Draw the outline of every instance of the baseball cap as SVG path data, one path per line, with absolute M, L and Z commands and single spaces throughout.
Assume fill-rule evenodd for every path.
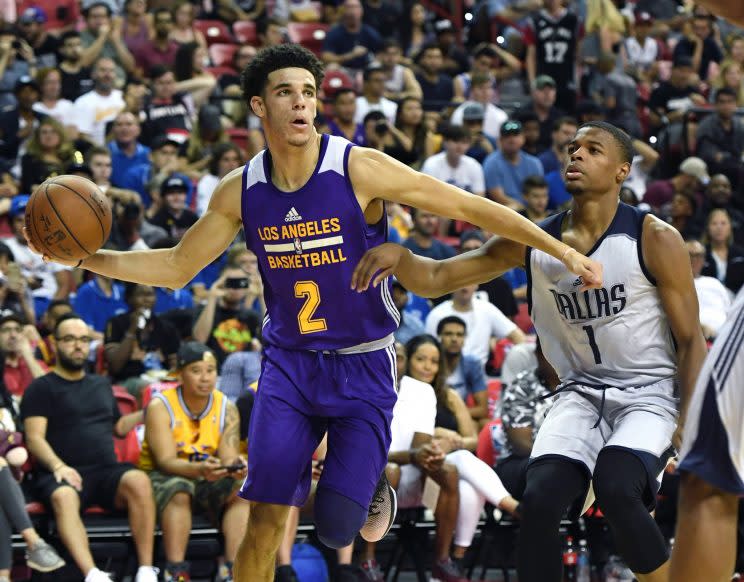
M 480 121 L 484 120 L 485 114 L 485 110 L 484 106 L 480 103 L 470 103 L 464 107 L 463 112 L 463 121 Z
M 32 77 L 28 75 L 24 75 L 19 77 L 15 84 L 14 91 L 16 93 L 25 87 L 33 87 L 36 91 L 40 91 L 39 85 L 36 80 Z
M 177 353 L 177 368 L 180 369 L 192 363 L 202 361 L 216 363 L 216 359 L 211 349 L 201 342 L 192 341 L 181 344 Z
M 519 121 L 515 120 L 508 120 L 501 126 L 500 131 L 500 136 L 511 135 L 517 135 L 522 133 L 522 125 Z
M 654 17 L 648 12 L 644 11 L 640 11 L 635 13 L 635 20 L 636 24 L 648 24 L 650 25 L 654 23 Z
M 174 175 L 170 177 L 162 183 L 161 188 L 161 195 L 165 195 L 172 192 L 188 192 L 188 186 L 186 182 L 182 177 Z
M 26 325 L 26 320 L 24 316 L 19 313 L 15 311 L 8 309 L 3 309 L 0 313 L 0 328 L 7 322 L 12 321 L 17 323 L 22 326 Z
M 180 150 L 181 144 L 165 135 L 161 135 L 154 138 L 151 143 L 151 150 L 154 151 L 159 149 L 167 145 L 173 145 Z
M 42 24 L 47 22 L 47 16 L 45 11 L 41 8 L 37 6 L 31 6 L 24 10 L 20 16 L 19 15 L 18 22 L 21 24 L 33 23 L 33 22 Z
M 12 218 L 24 213 L 30 197 L 29 195 L 21 194 L 13 197 L 11 201 L 11 205 L 8 213 Z
M 710 180 L 707 165 L 700 157 L 689 157 L 682 162 L 679 168 L 680 172 L 697 178 L 703 185 L 707 185 Z
M 555 88 L 557 86 L 555 80 L 551 76 L 547 75 L 538 75 L 533 82 L 533 88 L 538 89 L 542 89 L 547 86 Z

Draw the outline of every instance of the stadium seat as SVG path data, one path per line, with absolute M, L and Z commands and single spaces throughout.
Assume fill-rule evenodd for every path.
M 333 70 L 327 72 L 322 83 L 321 88 L 325 99 L 329 100 L 333 100 L 336 92 L 343 88 L 349 88 L 354 89 L 354 82 L 348 74 L 340 70 Z
M 112 388 L 120 411 L 122 415 L 131 414 L 129 413 L 135 412 L 139 409 L 136 398 L 127 391 L 125 387 L 118 385 L 113 385 Z
M 247 152 L 248 146 L 249 130 L 245 128 L 231 128 L 226 130 L 231 142 L 238 146 L 239 148 L 245 152 Z
M 237 72 L 232 67 L 228 66 L 215 66 L 211 67 L 206 67 L 204 70 L 215 78 L 218 79 L 224 75 L 237 75 Z M 195 204 L 195 196 L 191 203 Z
M 234 43 L 235 41 L 227 26 L 224 22 L 217 20 L 194 20 L 194 27 L 203 33 L 209 46 L 216 43 Z
M 258 44 L 258 41 L 256 25 L 254 21 L 238 21 L 233 24 L 233 32 L 237 41 L 242 44 L 247 44 L 255 46 Z
M 291 22 L 288 25 L 288 35 L 291 42 L 299 44 L 315 53 L 316 55 L 320 55 L 322 47 L 329 25 L 320 23 L 313 23 Z
M 215 67 L 228 66 L 232 65 L 232 60 L 235 53 L 240 46 L 236 44 L 213 43 L 208 48 L 209 56 L 211 61 Z

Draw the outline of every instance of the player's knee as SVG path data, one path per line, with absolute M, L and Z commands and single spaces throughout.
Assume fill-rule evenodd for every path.
M 316 523 L 316 531 L 318 538 L 323 544 L 332 549 L 340 549 L 349 546 L 354 540 L 359 530 L 353 531 L 339 531 L 337 527 L 332 524 L 326 524 Z
M 347 546 L 353 542 L 357 534 L 367 519 L 368 509 L 351 499 L 333 490 L 320 486 L 317 491 L 314 508 L 316 531 L 318 537 L 323 544 L 334 549 L 339 549 Z
M 612 514 L 617 511 L 626 511 L 631 504 L 641 503 L 647 477 L 644 465 L 634 454 L 626 451 L 609 449 L 601 452 L 598 458 L 593 477 L 593 485 L 598 504 L 606 514 Z

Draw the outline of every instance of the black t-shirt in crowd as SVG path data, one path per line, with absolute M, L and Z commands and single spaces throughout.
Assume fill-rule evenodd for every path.
M 102 376 L 89 374 L 79 380 L 69 381 L 52 372 L 33 381 L 26 390 L 21 405 L 21 417 L 25 420 L 31 417 L 43 417 L 47 418 L 46 440 L 60 459 L 73 468 L 100 467 L 118 463 L 114 448 L 113 431 L 120 414 L 110 381 Z
M 689 104 L 687 100 L 690 96 L 696 92 L 694 88 L 689 86 L 681 87 L 676 87 L 667 81 L 659 84 L 651 93 L 649 99 L 649 108 L 658 113 L 667 113 L 681 109 L 686 109 Z
M 117 374 L 111 373 L 112 378 L 115 382 L 139 376 L 149 369 L 168 369 L 168 356 L 177 353 L 180 343 L 180 337 L 178 331 L 169 323 L 156 316 L 152 315 L 144 330 L 138 330 L 138 343 L 143 350 L 148 353 L 144 360 L 129 360 Z M 130 312 L 112 317 L 107 323 L 104 342 L 107 343 L 123 341 L 130 325 Z
M 74 102 L 80 96 L 94 89 L 94 82 L 91 77 L 91 69 L 87 67 L 83 67 L 78 73 L 71 73 L 65 72 L 62 68 L 58 68 L 61 75 L 61 97 Z
M 146 104 L 143 110 L 145 114 L 145 119 L 142 124 L 142 132 L 139 142 L 149 146 L 155 137 L 165 135 L 179 143 L 185 143 L 192 129 L 192 118 L 194 114 L 194 104 L 190 94 L 176 93 L 168 103 L 153 100 Z
M 207 344 L 214 352 L 220 366 L 229 354 L 238 351 L 251 351 L 251 340 L 257 337 L 260 321 L 258 314 L 254 311 L 246 309 L 229 309 L 222 306 L 218 303 L 216 307 L 212 328 Z M 198 320 L 200 313 L 195 316 L 194 322 Z
M 164 229 L 168 232 L 169 236 L 180 240 L 184 234 L 193 224 L 197 222 L 198 217 L 195 213 L 188 209 L 184 209 L 180 216 L 176 217 L 166 208 L 162 208 L 148 221 L 153 225 L 158 226 Z

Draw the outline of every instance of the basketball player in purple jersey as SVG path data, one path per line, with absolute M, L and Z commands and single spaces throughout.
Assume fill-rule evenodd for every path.
M 329 450 L 315 500 L 316 531 L 323 542 L 336 548 L 348 545 L 360 530 L 364 538 L 374 542 L 387 532 L 394 517 L 394 494 L 384 478 L 396 381 L 393 333 L 400 319 L 390 296 L 390 281 L 361 294 L 350 288 L 353 269 L 366 251 L 386 241 L 385 199 L 472 223 L 502 236 L 538 248 L 561 261 L 591 289 L 602 285 L 601 267 L 509 209 L 412 170 L 380 152 L 356 147 L 343 138 L 317 134 L 313 125 L 317 107 L 317 88 L 323 79 L 322 65 L 312 53 L 297 45 L 285 44 L 261 50 L 243 73 L 243 95 L 253 111 L 261 120 L 268 147 L 244 167 L 223 177 L 212 197 L 207 211 L 174 249 L 119 252 L 102 250 L 75 265 L 117 279 L 179 289 L 225 250 L 243 226 L 247 246 L 257 254 L 268 309 L 263 328 L 264 361 L 248 439 L 249 475 L 239 495 L 251 502 L 249 527 L 235 562 L 234 579 L 240 582 L 273 581 L 275 557 L 290 505 L 302 506 L 310 485 L 312 452 L 327 431 Z

